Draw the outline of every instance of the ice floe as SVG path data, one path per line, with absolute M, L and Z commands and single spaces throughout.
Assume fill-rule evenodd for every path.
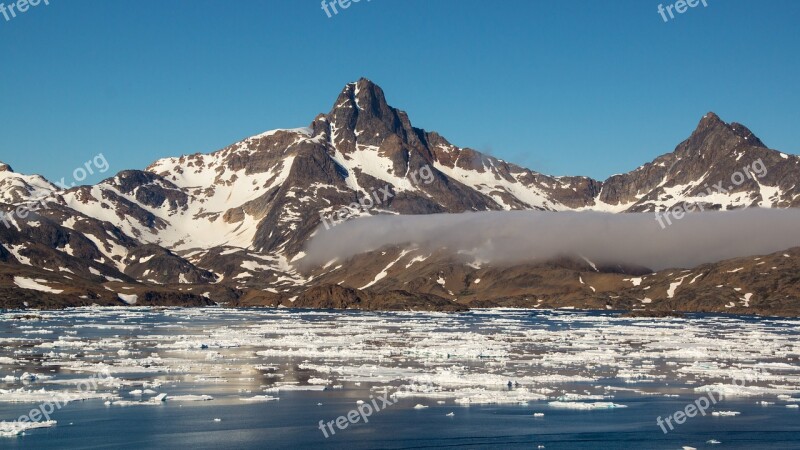
M 0 437 L 13 437 L 24 433 L 29 430 L 44 428 L 49 428 L 55 426 L 58 422 L 51 420 L 50 421 L 30 422 L 8 422 L 4 421 L 0 422 Z

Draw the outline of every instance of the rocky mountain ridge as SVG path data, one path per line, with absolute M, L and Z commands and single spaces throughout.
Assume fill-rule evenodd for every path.
M 585 280 L 565 275 L 566 271 L 598 276 L 597 270 L 579 261 L 558 261 L 542 266 L 483 269 L 478 273 L 445 255 L 422 255 L 411 249 L 388 249 L 382 254 L 361 255 L 348 262 L 301 272 L 294 264 L 304 256 L 304 247 L 325 216 L 386 191 L 385 201 L 351 215 L 450 213 L 513 210 L 639 212 L 663 210 L 691 202 L 702 202 L 706 209 L 726 210 L 747 207 L 787 208 L 800 206 L 800 157 L 769 149 L 743 125 L 726 123 L 713 113 L 706 114 L 690 137 L 670 152 L 628 173 L 600 181 L 585 177 L 555 177 L 541 174 L 467 148 L 456 147 L 440 135 L 413 127 L 406 113 L 388 105 L 382 89 L 365 78 L 344 87 L 329 114 L 319 114 L 307 128 L 269 131 L 243 140 L 214 153 L 160 159 L 143 171 L 126 170 L 97 184 L 62 191 L 42 177 L 17 174 L 0 162 L 0 208 L 10 226 L 0 226 L 0 283 L 7 306 L 18 304 L 14 297 L 54 298 L 53 302 L 140 304 L 145 301 L 298 306 L 331 305 L 381 308 L 381 296 L 392 299 L 392 307 L 446 308 L 497 304 L 556 305 L 563 299 L 575 299 L 573 306 L 598 306 L 582 286 Z M 639 274 L 600 269 L 610 287 L 602 307 L 616 307 L 611 296 L 623 298 L 632 287 L 619 280 Z M 16 208 L 43 196 L 53 198 L 48 207 L 23 218 L 12 215 Z M 730 181 L 732 174 L 752 169 L 758 160 L 764 169 L 734 186 Z M 414 183 L 407 175 L 425 169 L 431 172 L 431 183 Z M 466 289 L 478 276 L 490 288 Z M 319 305 L 305 293 L 310 290 L 323 297 Z M 458 283 L 448 277 L 440 284 L 441 273 L 457 274 Z M 708 190 L 722 182 L 723 191 Z M 649 308 L 649 302 L 627 305 Z

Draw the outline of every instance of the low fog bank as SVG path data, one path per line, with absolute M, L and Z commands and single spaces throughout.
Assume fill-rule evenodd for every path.
M 690 268 L 701 264 L 737 257 L 771 253 L 800 245 L 800 209 L 781 210 L 752 208 L 738 211 L 692 213 L 680 220 L 672 219 L 672 225 L 661 228 L 653 213 L 548 212 L 534 211 L 489 212 L 408 216 L 383 215 L 349 221 L 327 230 L 321 226 L 307 246 L 307 255 L 301 262 L 303 267 L 321 265 L 336 259 L 341 260 L 390 245 L 415 246 L 427 251 L 446 248 L 456 254 L 467 254 L 466 259 L 502 264 L 532 262 L 565 254 L 578 254 L 596 263 L 619 263 L 645 266 L 655 270 L 670 268 Z

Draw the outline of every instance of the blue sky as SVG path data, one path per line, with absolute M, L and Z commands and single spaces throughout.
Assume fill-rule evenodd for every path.
M 328 19 L 317 0 L 113 0 L 50 0 L 6 22 L 0 15 L 0 159 L 20 171 L 60 179 L 102 151 L 115 171 L 145 167 L 160 157 L 217 150 L 244 137 L 275 128 L 307 126 L 317 113 L 328 111 L 344 84 L 365 75 L 383 87 L 391 104 L 408 112 L 414 126 L 440 132 L 456 145 L 471 147 L 541 172 L 558 175 L 587 175 L 599 178 L 626 171 L 669 151 L 689 135 L 705 112 L 714 111 L 725 120 L 744 123 L 772 148 L 800 153 L 800 32 L 800 1 L 711 0 L 665 23 L 657 11 L 660 0 L 571 1 L 511 0 L 362 0 Z

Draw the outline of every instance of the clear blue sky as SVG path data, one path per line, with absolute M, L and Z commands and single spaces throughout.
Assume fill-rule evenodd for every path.
M 217 150 L 242 138 L 273 128 L 307 126 L 319 112 L 328 112 L 343 85 L 364 75 L 383 87 L 391 104 L 408 112 L 415 126 L 440 132 L 456 145 L 469 146 L 541 172 L 558 175 L 579 174 L 600 178 L 626 171 L 671 150 L 692 131 L 704 113 L 715 110 L 724 120 L 745 123 L 771 147 L 796 154 L 800 149 L 800 0 L 712 0 L 665 23 L 656 11 L 661 0 L 570 1 L 566 0 L 364 0 L 328 19 L 317 0 L 50 0 L 6 22 L 0 15 L 0 159 L 20 171 L 60 179 L 96 153 L 103 152 L 114 171 L 144 167 L 160 157 Z

